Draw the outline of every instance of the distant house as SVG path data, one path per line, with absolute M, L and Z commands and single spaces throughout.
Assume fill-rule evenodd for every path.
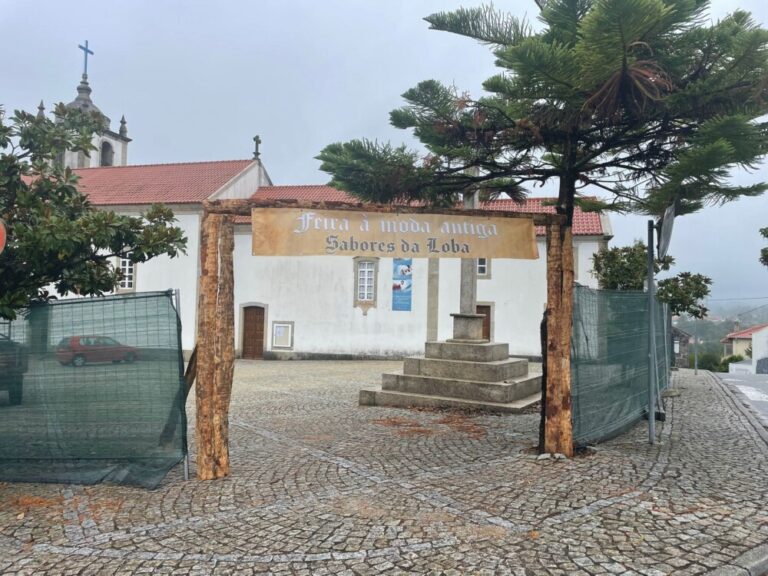
M 756 332 L 760 331 L 768 326 L 768 324 L 761 324 L 732 332 L 720 341 L 724 344 L 723 351 L 724 356 L 736 355 L 747 356 L 747 350 L 753 345 L 753 336 Z
M 754 373 L 759 374 L 768 374 L 768 326 L 764 327 L 764 328 L 753 333 L 753 347 L 752 362 L 754 369 Z
M 688 368 L 689 364 L 690 344 L 692 336 L 679 328 L 673 326 L 671 331 L 672 335 L 674 359 L 674 366 L 678 368 Z

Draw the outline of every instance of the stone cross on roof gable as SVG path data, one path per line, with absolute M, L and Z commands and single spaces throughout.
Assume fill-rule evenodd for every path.
M 255 143 L 255 149 L 253 154 L 253 158 L 258 160 L 260 156 L 260 152 L 259 147 L 262 141 L 259 135 L 257 135 L 252 139 Z

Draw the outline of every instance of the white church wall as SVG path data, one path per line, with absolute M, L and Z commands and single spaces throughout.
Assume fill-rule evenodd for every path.
M 173 259 L 166 256 L 160 256 L 136 265 L 136 291 L 164 291 L 170 289 L 179 289 L 182 326 L 182 348 L 187 351 L 191 351 L 195 345 L 198 265 L 199 251 L 199 237 L 200 217 L 199 213 L 179 213 L 175 209 L 174 213 L 177 219 L 177 225 L 182 228 L 188 240 L 187 247 L 187 255 L 183 254 Z
M 392 290 L 393 260 L 382 257 L 378 262 L 376 306 L 365 313 L 354 306 L 354 263 L 352 258 L 328 256 L 308 257 L 255 257 L 251 255 L 251 231 L 243 227 L 235 236 L 235 258 L 236 348 L 242 349 L 241 305 L 254 302 L 265 307 L 265 353 L 278 352 L 283 355 L 320 354 L 396 356 L 422 352 L 426 336 L 427 260 L 413 260 L 414 285 L 411 312 L 392 310 Z M 293 322 L 293 351 L 272 350 L 272 322 Z

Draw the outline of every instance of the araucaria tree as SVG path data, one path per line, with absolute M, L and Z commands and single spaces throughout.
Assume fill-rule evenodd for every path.
M 50 288 L 59 294 L 101 295 L 117 288 L 122 273 L 112 264 L 116 256 L 128 257 L 134 262 L 142 262 L 162 254 L 173 257 L 185 249 L 186 240 L 181 229 L 172 225 L 175 220 L 170 209 L 159 205 L 153 206 L 142 216 L 127 216 L 93 208 L 86 196 L 77 190 L 77 176 L 69 169 L 64 169 L 56 159 L 64 149 L 90 151 L 92 134 L 102 128 L 102 118 L 96 113 L 87 115 L 59 104 L 56 111 L 57 121 L 19 111 L 7 119 L 0 108 L 0 215 L 8 228 L 8 244 L 0 259 L 0 318 L 14 319 L 20 308 L 55 297 Z
M 482 189 L 521 198 L 531 185 L 557 182 L 556 209 L 568 222 L 553 241 L 563 246 L 558 286 L 560 304 L 550 311 L 559 330 L 571 327 L 573 270 L 571 224 L 574 208 L 584 190 L 605 190 L 616 208 L 648 211 L 660 216 L 667 204 L 675 203 L 678 215 L 711 203 L 764 192 L 766 186 L 732 187 L 725 180 L 730 167 L 753 163 L 768 150 L 766 126 L 757 120 L 768 111 L 768 31 L 757 26 L 746 12 L 738 11 L 713 24 L 706 21 L 706 0 L 548 0 L 540 11 L 538 27 L 488 7 L 435 14 L 426 18 L 432 28 L 471 37 L 492 47 L 500 73 L 483 83 L 488 96 L 477 99 L 434 81 L 425 81 L 403 94 L 407 104 L 389 115 L 393 126 L 411 130 L 427 149 L 425 156 L 405 148 L 363 140 L 328 145 L 320 154 L 321 168 L 332 175 L 331 184 L 372 202 L 416 199 L 436 204 L 452 204 L 460 193 Z
M 766 247 L 761 249 L 760 257 L 760 261 L 763 265 L 768 266 L 768 247 Z M 768 240 L 768 227 L 760 229 L 760 233 L 764 238 Z

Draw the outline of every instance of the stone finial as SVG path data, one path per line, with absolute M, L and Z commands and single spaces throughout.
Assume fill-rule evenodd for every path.
M 127 123 L 125 118 L 123 114 L 120 121 L 119 135 L 124 138 L 127 137 Z
M 255 144 L 255 150 L 254 148 L 253 158 L 257 160 L 260 158 L 260 152 L 259 147 L 262 141 L 259 135 L 256 135 L 253 139 L 253 140 Z
M 39 105 L 37 109 L 38 109 L 37 116 L 38 119 L 44 119 L 45 117 L 45 108 L 43 100 L 41 100 Z

